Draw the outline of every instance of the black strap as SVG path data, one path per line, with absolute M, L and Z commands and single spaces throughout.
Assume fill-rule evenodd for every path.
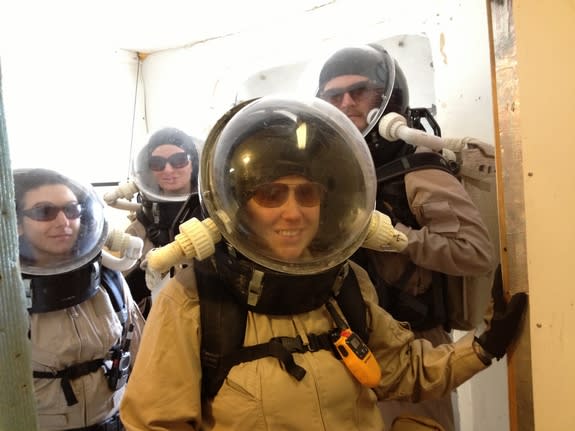
M 232 367 L 238 364 L 270 356 L 277 358 L 282 364 L 287 372 L 299 381 L 305 376 L 306 370 L 302 367 L 296 364 L 293 358 L 293 353 L 297 353 L 312 352 L 320 350 L 328 350 L 333 351 L 333 345 L 331 341 L 330 333 L 326 333 L 320 334 L 307 334 L 309 344 L 304 344 L 302 339 L 299 335 L 295 337 L 274 337 L 268 342 L 250 346 L 245 346 L 228 354 L 222 355 L 213 354 L 204 350 L 202 352 L 202 366 L 218 370 L 220 374 L 221 381 L 217 387 L 214 385 L 206 395 L 210 397 L 214 397 Z
M 276 357 L 282 364 L 286 371 L 299 381 L 305 376 L 305 370 L 295 363 L 292 354 L 321 350 L 334 350 L 329 333 L 319 334 L 307 334 L 308 344 L 304 345 L 301 337 L 275 337 L 268 342 L 252 346 L 243 346 L 247 316 L 247 306 L 240 304 L 231 292 L 231 288 L 213 273 L 208 271 L 205 263 L 196 266 L 196 276 L 201 308 L 200 314 L 202 335 L 201 345 L 202 379 L 202 397 L 213 398 L 219 390 L 231 368 L 240 363 L 247 362 L 268 356 Z M 345 279 L 336 299 L 351 328 L 366 342 L 369 337 L 365 304 L 354 272 L 350 271 Z M 205 270 L 197 270 L 201 266 Z
M 78 401 L 71 386 L 70 381 L 91 373 L 98 371 L 104 364 L 104 359 L 94 359 L 96 360 L 89 361 L 71 366 L 55 372 L 51 372 L 33 371 L 33 377 L 38 378 L 61 379 L 61 386 L 65 396 L 68 406 L 76 405 Z
M 122 324 L 124 326 L 127 321 L 128 315 L 123 288 L 123 276 L 119 271 L 110 269 L 104 266 L 102 266 L 100 277 L 101 279 L 102 285 L 106 291 L 112 303 L 112 305 Z
M 49 372 L 33 371 L 33 376 L 37 378 L 61 378 L 61 386 L 67 402 L 69 406 L 76 404 L 78 401 L 71 386 L 70 381 L 99 370 L 104 364 L 104 359 L 100 358 L 71 366 L 55 372 Z M 113 307 L 119 318 L 123 327 L 123 332 L 122 337 L 119 341 L 112 349 L 117 348 L 123 344 L 123 338 L 126 333 L 126 324 L 128 316 L 126 304 L 124 299 L 122 275 L 117 271 L 101 266 L 100 275 L 100 280 L 110 299 Z
M 335 298 L 347 321 L 351 329 L 366 343 L 369 341 L 369 331 L 367 321 L 367 316 L 366 307 L 357 278 L 354 272 L 350 270 L 345 280 L 339 293 Z
M 178 215 L 184 202 L 156 202 L 143 198 L 141 207 L 136 212 L 136 219 L 145 227 L 147 238 L 153 243 L 155 247 L 161 247 L 172 241 L 175 235 L 172 229 L 174 220 Z
M 140 303 L 144 299 L 152 295 L 147 286 L 145 278 L 145 271 L 137 266 L 129 272 L 125 277 L 125 279 L 130 289 L 132 297 L 136 303 Z
M 433 152 L 421 152 L 419 153 L 412 153 L 396 159 L 381 166 L 376 169 L 376 175 L 378 183 L 386 182 L 397 177 L 402 176 L 410 172 L 423 169 L 438 169 L 443 170 L 453 175 L 457 172 L 457 165 L 447 161 L 444 157 L 437 153 Z
M 234 351 L 243 345 L 247 315 L 247 308 L 239 306 L 230 291 L 215 274 L 210 271 L 210 262 L 196 264 L 196 275 L 200 304 L 202 367 L 202 393 L 204 397 L 212 398 L 218 391 L 226 377 L 230 367 L 223 366 L 220 359 L 225 353 Z M 198 270 L 201 266 L 203 270 Z
M 432 272 L 432 282 L 425 292 L 417 295 L 413 295 L 407 292 L 405 286 L 416 270 L 416 265 L 412 262 L 408 263 L 400 278 L 393 284 L 387 283 L 378 276 L 370 261 L 368 272 L 375 284 L 381 306 L 397 320 L 409 323 L 412 330 L 419 331 L 435 328 L 439 325 L 443 325 L 449 333 L 446 306 L 446 294 L 447 282 L 444 274 L 437 272 Z
M 122 424 L 118 413 L 117 413 L 104 421 L 97 424 L 88 426 L 86 427 L 70 429 L 65 431 L 123 431 L 124 429 Z

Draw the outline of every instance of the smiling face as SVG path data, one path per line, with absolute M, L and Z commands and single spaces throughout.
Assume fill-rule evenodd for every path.
M 192 165 L 188 156 L 186 164 L 183 163 L 185 152 L 183 149 L 175 145 L 169 144 L 163 144 L 155 148 L 151 154 L 150 159 L 154 158 L 159 161 L 160 168 L 163 163 L 163 168 L 158 170 L 150 169 L 161 189 L 167 194 L 189 194 L 191 190 Z
M 68 257 L 77 241 L 80 227 L 80 217 L 75 215 L 69 218 L 70 214 L 66 215 L 64 211 L 60 209 L 53 220 L 38 220 L 26 215 L 21 215 L 18 227 L 19 235 L 23 236 L 31 247 L 34 258 L 38 264 L 44 265 L 50 262 L 59 262 L 64 257 Z M 22 202 L 23 213 L 32 210 L 42 213 L 46 213 L 45 209 L 50 206 L 64 208 L 77 208 L 78 201 L 73 192 L 66 186 L 62 184 L 53 184 L 51 185 L 44 185 L 30 190 L 25 193 Z
M 258 187 L 246 204 L 246 208 L 250 225 L 253 232 L 262 242 L 274 258 L 289 262 L 293 262 L 302 256 L 318 232 L 320 215 L 321 192 L 317 195 L 320 186 L 301 176 L 285 176 L 265 185 Z
M 342 111 L 356 126 L 361 131 L 365 129 L 368 124 L 367 117 L 370 110 L 378 107 L 381 102 L 381 97 L 377 90 L 370 84 L 368 79 L 364 76 L 358 75 L 343 75 L 334 78 L 327 82 L 323 88 L 321 97 Z

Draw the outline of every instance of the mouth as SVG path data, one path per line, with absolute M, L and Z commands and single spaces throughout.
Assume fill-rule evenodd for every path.
M 285 229 L 283 230 L 277 230 L 276 233 L 277 234 L 282 237 L 289 238 L 295 237 L 301 235 L 302 229 Z
M 53 234 L 49 236 L 52 238 L 57 239 L 67 239 L 72 237 L 73 235 L 73 231 L 70 229 L 66 228 L 66 229 L 52 233 Z

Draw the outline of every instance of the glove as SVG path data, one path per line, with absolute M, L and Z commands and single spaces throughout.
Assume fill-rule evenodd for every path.
M 485 352 L 499 360 L 504 356 L 508 347 L 514 339 L 518 331 L 519 325 L 525 310 L 527 303 L 527 294 L 524 292 L 513 294 L 508 304 L 505 300 L 503 292 L 503 283 L 501 269 L 500 265 L 496 271 L 492 289 L 493 309 L 493 315 L 486 331 L 476 339 L 477 343 L 482 347 Z
M 362 246 L 362 247 L 378 251 L 402 252 L 407 247 L 408 243 L 407 236 L 402 232 L 395 229 L 389 216 L 386 215 L 376 210 L 372 214 L 368 234 Z
M 147 255 L 141 262 L 140 269 L 144 271 L 145 275 L 145 279 L 146 285 L 149 290 L 153 292 L 157 286 L 161 284 L 165 274 L 158 271 L 153 270 L 148 264 Z

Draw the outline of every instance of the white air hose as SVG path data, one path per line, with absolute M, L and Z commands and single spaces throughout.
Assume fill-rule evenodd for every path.
M 125 182 L 119 184 L 116 189 L 104 194 L 103 198 L 107 205 L 118 209 L 132 211 L 136 211 L 140 206 L 140 204 L 135 202 L 131 202 L 134 196 L 139 190 L 136 184 L 132 182 Z
M 379 123 L 379 134 L 385 139 L 391 142 L 401 140 L 413 145 L 426 147 L 436 151 L 440 151 L 444 149 L 448 149 L 454 152 L 459 152 L 464 148 L 465 144 L 464 139 L 458 139 L 444 138 L 429 134 L 424 131 L 408 127 L 406 119 L 400 114 L 392 112 L 383 116 Z
M 424 131 L 408 127 L 405 118 L 397 113 L 388 113 L 380 120 L 378 128 L 379 134 L 385 139 L 392 142 L 400 139 L 414 146 L 422 146 L 442 153 L 445 158 L 458 161 L 460 169 L 457 176 L 465 177 L 480 181 L 493 181 L 495 177 L 496 164 L 494 146 L 471 137 L 457 138 L 445 138 L 429 134 Z
M 143 241 L 141 238 L 125 233 L 120 230 L 114 229 L 109 232 L 104 246 L 110 251 L 102 250 L 102 264 L 111 269 L 121 271 L 126 271 L 132 268 L 141 256 L 143 248 Z M 110 252 L 119 252 L 121 257 L 117 257 L 111 254 Z
M 215 251 L 215 244 L 221 240 L 221 235 L 215 223 L 209 218 L 201 221 L 196 218 L 191 218 L 179 226 L 180 233 L 176 235 L 174 241 L 162 247 L 150 250 L 146 256 L 147 265 L 151 270 L 161 273 L 165 272 L 177 264 L 194 259 L 202 260 L 212 255 Z

